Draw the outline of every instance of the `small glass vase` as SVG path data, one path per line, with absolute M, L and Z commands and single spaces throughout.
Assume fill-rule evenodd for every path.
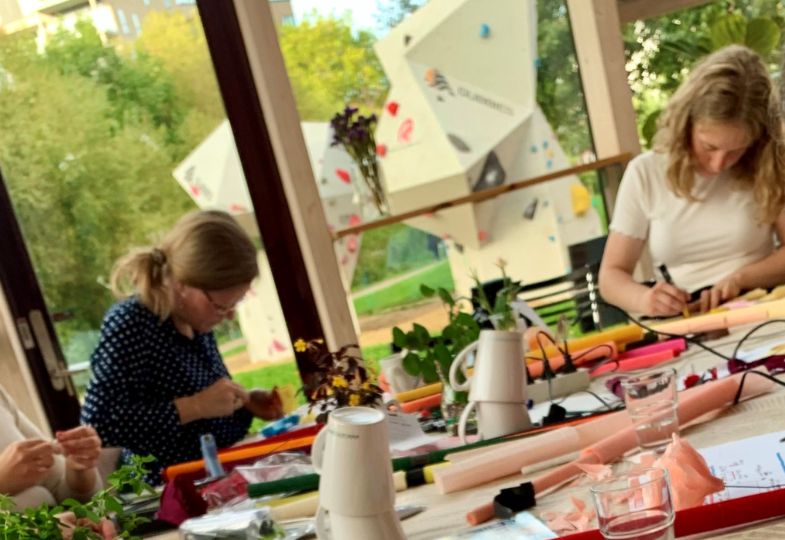
M 375 157 L 364 159 L 357 163 L 362 180 L 353 182 L 353 186 L 358 204 L 360 205 L 364 221 L 368 221 L 388 216 L 390 213 L 388 203 L 382 182 L 379 169 Z
M 458 427 L 461 415 L 468 404 L 468 391 L 455 391 L 449 383 L 445 382 L 443 386 L 441 406 L 441 412 L 445 425 L 447 433 L 452 436 L 457 436 L 458 432 Z

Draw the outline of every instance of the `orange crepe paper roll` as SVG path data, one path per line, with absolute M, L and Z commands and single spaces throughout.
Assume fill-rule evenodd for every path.
M 269 454 L 286 450 L 297 449 L 310 446 L 313 442 L 316 436 L 310 435 L 294 439 L 283 441 L 279 441 L 242 448 L 234 449 L 229 448 L 219 451 L 218 456 L 220 462 L 224 464 L 228 463 L 257 457 L 261 458 Z M 169 466 L 164 469 L 164 478 L 170 481 L 179 475 L 198 471 L 204 469 L 204 460 L 200 459 Z
M 576 338 L 567 341 L 568 345 L 570 351 L 574 351 L 585 350 L 603 343 L 611 341 L 621 345 L 643 339 L 644 332 L 642 328 L 636 325 L 631 324 Z M 534 334 L 529 336 L 530 340 L 528 344 L 529 352 L 527 356 L 541 359 L 542 355 L 539 344 Z M 557 347 L 553 346 L 548 338 L 542 337 L 542 342 L 545 347 L 545 353 L 548 358 L 555 357 L 561 354 Z
M 402 411 L 406 413 L 413 413 L 418 411 L 435 407 L 440 405 L 442 397 L 441 392 L 433 395 L 428 396 L 408 402 L 400 403 L 399 406 Z
M 570 350 L 570 355 L 573 359 L 574 364 L 577 366 L 596 360 L 603 358 L 616 358 L 618 355 L 618 348 L 615 342 L 607 341 L 585 349 L 574 351 Z M 542 376 L 543 370 L 543 364 L 542 360 L 535 360 L 528 364 L 528 369 L 531 376 L 537 378 Z M 555 356 L 547 358 L 551 367 L 554 371 L 558 371 L 565 363 L 564 358 L 560 353 Z

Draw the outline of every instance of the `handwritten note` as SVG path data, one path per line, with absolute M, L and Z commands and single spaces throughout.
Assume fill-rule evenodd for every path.
M 758 493 L 785 486 L 785 442 L 781 442 L 785 436 L 785 432 L 775 432 L 706 448 L 699 451 L 706 460 L 713 474 L 724 481 L 727 486 L 725 490 L 708 497 L 705 503 L 712 503 Z

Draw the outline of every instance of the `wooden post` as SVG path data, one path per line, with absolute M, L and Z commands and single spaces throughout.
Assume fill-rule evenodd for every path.
M 623 153 L 639 154 L 641 150 L 637 131 L 631 91 L 628 84 L 617 0 L 567 0 L 573 36 L 596 153 L 599 159 Z M 621 176 L 608 174 L 603 180 L 606 203 L 612 213 Z
M 261 235 L 268 257 L 291 340 L 324 338 L 330 348 L 358 342 L 356 336 L 332 243 L 311 169 L 293 97 L 280 51 L 268 2 L 250 0 L 220 1 L 198 0 L 198 6 L 229 120 L 234 134 Z M 295 353 L 304 384 L 308 385 L 313 368 L 302 354 Z
M 278 165 L 280 175 L 295 227 L 327 343 L 334 348 L 358 341 L 356 336 L 331 237 L 329 232 L 311 167 L 293 94 L 279 46 L 274 23 L 268 3 L 255 0 L 234 0 L 252 72 L 266 120 L 267 127 Z

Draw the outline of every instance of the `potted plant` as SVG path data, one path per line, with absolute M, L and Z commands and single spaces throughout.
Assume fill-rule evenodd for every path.
M 312 383 L 307 390 L 310 403 L 309 410 L 318 409 L 316 421 L 325 424 L 330 412 L 338 408 L 350 406 L 380 406 L 382 402 L 382 389 L 370 381 L 357 345 L 347 345 L 336 351 L 330 351 L 323 340 L 313 340 L 307 343 L 299 339 L 295 344 L 295 349 L 306 353 L 316 368 Z
M 464 407 L 468 401 L 468 392 L 454 392 L 448 381 L 451 365 L 458 353 L 478 338 L 480 327 L 478 323 L 469 313 L 460 310 L 464 299 L 455 297 L 444 288 L 434 289 L 422 284 L 419 290 L 424 297 L 439 297 L 448 311 L 448 323 L 439 333 L 433 335 L 423 326 L 415 323 L 410 331 L 405 332 L 399 327 L 393 328 L 393 343 L 404 351 L 403 364 L 405 370 L 412 375 L 421 377 L 427 383 L 443 382 L 442 413 L 449 431 L 453 432 L 457 427 L 457 422 Z

